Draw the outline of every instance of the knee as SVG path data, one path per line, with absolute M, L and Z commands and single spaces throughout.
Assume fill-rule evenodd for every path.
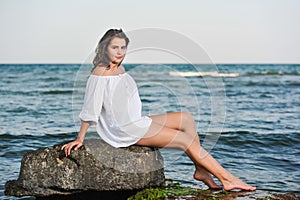
M 192 115 L 188 112 L 182 112 L 181 115 L 182 115 L 182 119 L 183 123 L 194 123 L 194 119 Z
M 189 130 L 191 131 L 192 129 L 196 129 L 196 126 L 195 121 L 193 117 L 190 113 L 186 112 L 182 112 L 181 115 L 182 118 L 181 121 L 183 131 Z M 197 131 L 195 130 L 191 132 Z

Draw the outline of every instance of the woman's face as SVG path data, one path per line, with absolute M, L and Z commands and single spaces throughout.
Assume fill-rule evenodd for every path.
M 109 58 L 112 63 L 117 64 L 121 62 L 124 58 L 126 53 L 127 47 L 126 48 L 126 43 L 125 39 L 120 38 L 116 37 L 114 38 L 113 38 L 107 48 L 107 54 Z

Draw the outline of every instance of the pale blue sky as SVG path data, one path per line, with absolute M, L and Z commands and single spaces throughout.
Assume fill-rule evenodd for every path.
M 173 0 L 35 0 L 0 0 L 0 63 L 82 63 L 94 49 L 98 41 L 107 29 L 121 27 L 124 31 L 128 31 L 150 27 L 160 28 L 175 31 L 188 37 L 204 48 L 214 63 L 300 63 L 300 0 L 294 0 Z M 136 57 L 127 58 L 126 63 L 135 63 L 144 62 L 143 58 Z M 157 59 L 153 58 L 153 62 L 174 62 L 171 60 Z

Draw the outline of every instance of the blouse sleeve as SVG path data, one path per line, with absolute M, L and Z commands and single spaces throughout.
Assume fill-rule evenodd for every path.
M 87 82 L 84 99 L 84 102 L 82 110 L 79 115 L 79 117 L 82 121 L 86 121 L 90 123 L 91 125 L 95 125 L 98 123 L 103 103 L 104 89 L 105 89 L 104 80 L 96 76 L 90 76 Z

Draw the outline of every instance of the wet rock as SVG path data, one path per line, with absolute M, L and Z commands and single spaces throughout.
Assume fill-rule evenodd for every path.
M 8 181 L 5 187 L 5 194 L 13 196 L 34 196 L 41 197 L 57 195 L 72 195 L 80 192 L 93 191 L 118 191 L 122 190 L 127 191 L 141 189 L 148 187 L 159 186 L 164 183 L 164 178 L 163 159 L 158 149 L 148 147 L 132 146 L 125 148 L 114 148 L 107 144 L 101 140 L 86 140 L 83 146 L 77 151 L 73 151 L 69 157 L 65 157 L 64 152 L 60 149 L 64 143 L 48 148 L 43 148 L 27 153 L 23 156 L 20 172 L 18 180 Z

